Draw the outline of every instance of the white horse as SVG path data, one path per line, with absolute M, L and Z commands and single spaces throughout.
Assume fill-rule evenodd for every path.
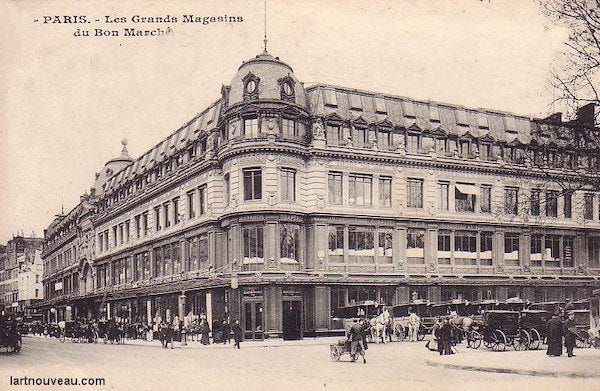
M 390 325 L 390 320 L 392 319 L 387 309 L 380 314 L 376 317 L 372 318 L 370 321 L 371 338 L 375 343 L 379 344 L 379 337 L 382 341 L 385 345 L 386 330 Z

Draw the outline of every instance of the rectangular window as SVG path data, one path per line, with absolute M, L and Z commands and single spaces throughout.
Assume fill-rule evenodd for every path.
M 423 208 L 423 179 L 411 179 L 410 177 L 407 181 L 407 207 L 414 208 Z
M 367 206 L 372 205 L 372 177 L 367 175 L 351 174 L 349 177 L 349 201 L 350 205 Z
M 141 215 L 136 215 L 135 218 L 135 228 L 136 238 L 140 238 L 141 236 Z
M 530 207 L 532 216 L 539 216 L 540 214 L 540 190 L 538 189 L 532 189 L 531 194 L 531 205 Z
M 181 220 L 181 216 L 179 214 L 179 197 L 177 197 L 172 200 L 173 208 L 174 224 L 178 224 Z
M 481 212 L 484 213 L 491 213 L 491 191 L 492 187 L 489 185 L 482 185 L 481 188 Z
M 198 257 L 200 264 L 200 269 L 202 269 L 207 268 L 208 260 L 208 236 L 207 234 L 203 234 L 198 236 Z
M 244 259 L 244 263 L 263 263 L 263 227 L 257 226 L 249 226 L 243 228 L 243 243 Z
M 113 226 L 112 228 L 113 232 L 113 245 L 116 246 L 118 245 L 118 241 L 117 232 L 118 227 L 117 226 Z
M 286 118 L 282 119 L 282 132 L 284 137 L 287 138 L 294 138 L 292 139 L 298 138 L 298 129 L 296 121 L 292 120 L 294 119 L 289 119 Z
M 476 196 L 478 192 L 478 188 L 471 184 L 457 183 L 455 186 L 455 210 L 459 212 L 474 212 L 475 209 Z
M 148 219 L 148 212 L 144 212 L 143 214 L 142 212 L 142 219 L 141 217 L 142 223 L 142 230 L 143 236 L 147 236 L 148 232 L 148 226 L 149 228 Z
M 164 203 L 166 204 L 163 204 L 163 209 L 164 227 L 166 228 L 170 227 L 171 223 L 170 216 L 170 206 L 168 203 Z
M 223 180 L 223 195 L 224 205 L 228 207 L 230 200 L 230 176 L 229 174 L 225 174 Z
M 468 120 L 466 110 L 457 108 L 455 111 L 456 123 L 460 126 L 468 126 Z
M 353 140 L 353 145 L 356 147 L 368 147 L 369 145 L 368 129 L 365 128 L 355 127 L 353 133 L 352 142 Z
M 326 133 L 327 143 L 333 145 L 339 145 L 342 143 L 343 139 L 343 132 L 342 127 L 338 125 L 328 124 L 326 128 Z
M 377 140 L 379 149 L 386 151 L 391 150 L 392 142 L 392 132 L 387 129 L 379 129 L 377 135 Z
M 374 100 L 375 102 L 375 109 L 376 113 L 382 114 L 386 114 L 387 112 L 386 106 L 385 99 L 376 97 Z
M 546 216 L 549 217 L 557 217 L 558 213 L 558 191 L 546 191 L 545 198 L 546 196 L 545 202 L 546 200 Z
M 329 203 L 336 205 L 342 205 L 342 173 L 336 172 L 329 172 L 328 177 L 328 185 Z
M 431 122 L 440 122 L 440 117 L 439 110 L 438 106 L 430 105 L 429 106 L 429 117 Z
M 206 185 L 203 185 L 198 188 L 199 200 L 199 214 L 203 216 L 206 212 L 206 198 L 207 196 Z
M 570 219 L 572 217 L 573 201 L 573 193 L 568 191 L 569 192 L 565 192 L 564 196 L 565 198 L 564 213 L 566 218 Z
M 130 240 L 130 220 L 126 220 L 124 224 L 124 229 L 125 241 L 127 244 Z
M 188 249 L 187 253 L 186 264 L 186 271 L 195 271 L 199 270 L 198 267 L 198 237 L 194 237 L 186 240 L 186 244 Z
M 570 236 L 563 236 L 563 267 L 574 267 L 574 237 Z
M 354 94 L 348 94 L 349 98 L 349 105 L 350 109 L 357 110 L 362 110 L 362 104 L 360 95 Z
M 519 266 L 519 245 L 520 239 L 518 234 L 506 233 L 504 243 L 505 250 L 504 251 L 504 260 L 506 266 Z
M 254 138 L 258 137 L 259 131 L 259 125 L 258 118 L 246 118 L 243 122 L 243 128 L 244 136 L 247 138 Z
M 349 227 L 348 236 L 349 247 L 348 248 L 349 262 L 354 263 L 370 263 L 374 262 L 374 233 L 373 229 L 366 227 Z
M 455 264 L 460 265 L 477 265 L 477 236 L 476 232 L 466 231 L 458 231 L 455 233 L 454 242 L 455 247 L 454 250 Z
M 543 236 L 538 234 L 533 234 L 531 237 L 530 255 L 531 267 L 542 267 L 542 258 L 543 260 L 542 250 Z
M 337 106 L 337 99 L 336 90 L 326 89 L 324 91 L 324 101 L 326 106 L 335 107 Z
M 387 207 L 391 206 L 391 201 L 392 177 L 383 177 L 382 175 L 379 179 L 379 202 L 380 206 Z
M 544 266 L 549 267 L 560 267 L 560 236 L 554 235 L 547 235 L 545 238 L 544 264 Z
M 411 118 L 416 118 L 415 113 L 415 107 L 414 102 L 410 101 L 402 101 L 402 108 L 404 115 L 404 117 Z
M 593 237 L 589 236 L 587 240 L 588 254 L 588 267 L 593 268 L 600 268 L 600 237 Z
M 378 244 L 377 253 L 379 262 L 386 263 L 392 263 L 393 259 L 393 234 L 392 230 L 381 230 L 378 235 Z
M 518 188 L 507 187 L 505 190 L 505 212 L 508 214 L 518 215 Z
M 443 265 L 450 265 L 451 261 L 451 232 L 447 230 L 438 230 L 438 250 L 437 252 L 438 264 Z
M 260 200 L 262 197 L 262 169 L 259 167 L 249 168 L 243 169 L 244 189 L 244 200 Z
M 188 214 L 188 218 L 191 219 L 195 218 L 196 214 L 195 207 L 195 191 L 191 191 L 187 193 L 187 202 Z
M 286 262 L 295 262 L 299 261 L 298 254 L 299 236 L 300 228 L 298 225 L 292 224 L 281 224 L 280 227 L 280 245 L 281 261 Z
M 449 209 L 449 183 L 447 182 L 439 182 L 438 185 L 439 203 L 439 207 L 440 211 L 448 211 Z
M 409 153 L 418 153 L 420 150 L 420 136 L 416 134 L 407 134 L 406 139 L 406 151 Z
M 161 210 L 160 206 L 158 206 L 154 208 L 154 216 L 155 230 L 157 231 L 161 230 L 161 225 L 160 214 L 161 216 L 160 210 Z
M 425 231 L 420 229 L 408 229 L 407 232 L 407 264 L 424 264 L 424 251 Z
M 593 205 L 594 195 L 590 193 L 584 195 L 584 218 L 587 220 L 592 220 L 593 218 Z
M 344 258 L 344 226 L 328 226 L 328 258 L 330 262 L 335 262 L 339 263 L 343 262 Z
M 296 174 L 296 170 L 287 168 L 281 168 L 280 171 L 280 188 L 282 201 L 294 202 L 296 198 L 295 196 Z

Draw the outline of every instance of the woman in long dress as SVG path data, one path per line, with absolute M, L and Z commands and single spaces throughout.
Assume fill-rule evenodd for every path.
M 202 319 L 200 326 L 201 339 L 201 343 L 204 345 L 209 345 L 210 343 L 209 338 L 210 328 L 206 319 Z

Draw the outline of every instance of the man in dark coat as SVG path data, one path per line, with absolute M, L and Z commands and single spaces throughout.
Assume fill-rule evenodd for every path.
M 453 327 L 450 323 L 448 318 L 444 318 L 442 325 L 438 332 L 439 338 L 438 344 L 439 342 L 442 347 L 441 352 L 440 350 L 440 355 L 448 355 L 453 353 L 451 349 L 451 345 L 453 337 Z
M 239 324 L 239 320 L 235 320 L 233 326 L 232 326 L 234 341 L 235 343 L 234 348 L 240 349 L 240 342 L 242 341 L 243 335 L 242 330 Z
M 573 350 L 576 344 L 577 332 L 574 317 L 574 313 L 569 311 L 567 320 L 564 323 L 564 343 L 567 351 L 568 357 L 574 357 Z
M 222 341 L 225 346 L 226 342 L 228 344 L 230 343 L 231 335 L 231 328 L 227 320 L 224 320 L 222 325 L 221 327 L 222 337 Z
M 550 356 L 561 356 L 562 354 L 563 323 L 560 317 L 560 313 L 557 311 L 547 323 L 547 341 L 548 347 L 546 355 Z
M 360 354 L 363 358 L 363 362 L 366 363 L 365 352 L 362 343 L 364 336 L 364 331 L 363 327 L 360 323 L 354 323 L 350 328 L 347 339 L 350 343 L 351 349 L 351 355 Z
M 362 327 L 362 346 L 364 350 L 368 350 L 367 341 L 367 333 L 370 333 L 369 329 L 370 325 L 369 324 L 365 319 L 366 318 L 361 318 L 360 322 L 359 323 Z

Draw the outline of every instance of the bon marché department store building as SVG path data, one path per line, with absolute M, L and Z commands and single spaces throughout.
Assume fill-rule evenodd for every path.
M 52 302 L 54 306 L 69 305 L 85 316 L 115 315 L 146 323 L 151 318 L 207 312 L 210 319 L 240 319 L 248 337 L 281 336 L 294 337 L 328 331 L 340 326 L 332 318 L 336 308 L 368 299 L 387 304 L 407 302 L 413 293 L 430 300 L 507 298 L 516 296 L 538 301 L 588 297 L 592 288 L 600 287 L 600 245 L 599 194 L 590 188 L 564 194 L 549 176 L 575 182 L 569 169 L 596 165 L 596 158 L 583 156 L 573 148 L 579 133 L 590 130 L 556 122 L 556 118 L 535 120 L 504 113 L 471 109 L 325 85 L 304 87 L 289 65 L 265 52 L 242 64 L 216 102 L 139 158 L 131 159 L 126 153 L 110 161 L 97 176 L 92 196 L 97 208 L 92 218 L 93 234 L 79 240 L 94 253 L 80 263 L 83 290 Z M 540 160 L 546 162 L 544 171 L 535 167 Z

